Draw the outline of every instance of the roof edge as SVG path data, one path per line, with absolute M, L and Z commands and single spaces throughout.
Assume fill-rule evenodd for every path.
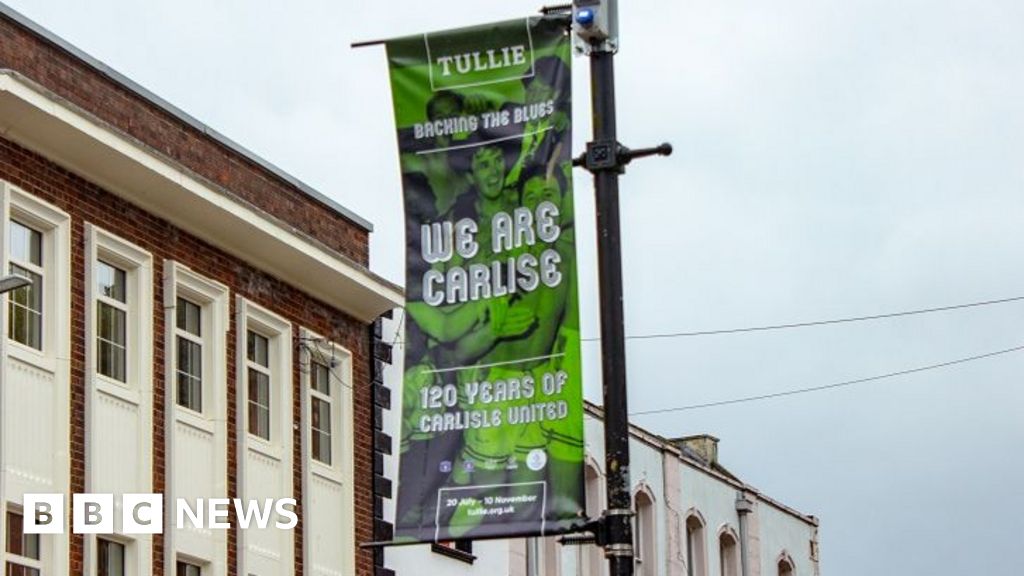
M 782 512 L 818 528 L 820 521 L 816 516 L 804 513 L 765 494 L 760 490 L 736 476 L 720 465 L 712 466 L 694 457 L 668 439 L 630 422 L 629 429 L 631 437 L 675 457 L 679 462 L 701 471 L 742 491 L 750 493 L 762 502 L 773 507 Z M 605 412 L 604 407 L 588 400 L 584 400 L 584 408 L 587 413 L 603 422 Z
M 373 232 L 373 224 L 364 218 L 280 168 L 185 112 L 99 60 L 92 56 L 0 1 L 0 14 L 97 71 L 128 90 L 238 155 L 266 170 L 289 185 L 294 187 L 319 202 L 329 207 L 367 232 Z

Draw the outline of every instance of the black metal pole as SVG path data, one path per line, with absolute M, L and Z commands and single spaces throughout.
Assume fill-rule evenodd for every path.
M 612 166 L 594 171 L 596 202 L 602 349 L 602 368 L 606 464 L 606 480 L 608 507 L 604 514 L 606 543 L 605 550 L 611 576 L 632 576 L 633 570 L 632 528 L 631 524 L 632 510 L 629 469 L 629 445 L 624 328 L 623 321 L 623 289 L 621 260 L 618 182 L 621 166 L 617 160 L 618 150 L 616 128 L 613 51 L 593 50 L 590 56 L 593 135 L 591 154 L 611 154 Z

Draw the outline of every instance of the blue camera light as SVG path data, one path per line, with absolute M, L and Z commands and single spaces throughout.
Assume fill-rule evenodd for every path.
M 591 26 L 594 22 L 595 14 L 593 9 L 589 8 L 584 8 L 578 10 L 576 14 L 576 21 L 579 25 L 584 26 Z

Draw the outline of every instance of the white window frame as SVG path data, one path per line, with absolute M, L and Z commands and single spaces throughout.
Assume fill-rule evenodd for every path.
M 88 308 L 86 315 L 86 372 L 93 375 L 97 387 L 112 395 L 126 397 L 138 403 L 141 395 L 151 390 L 152 374 L 152 258 L 150 253 L 129 242 L 87 222 L 85 228 L 87 266 L 86 271 L 86 300 Z M 98 330 L 97 306 L 100 301 L 120 308 L 126 312 L 126 382 L 99 373 L 96 361 Z M 99 294 L 96 284 L 97 268 L 100 260 L 124 270 L 126 274 L 126 304 Z
M 28 231 L 31 237 L 38 236 L 39 240 L 39 262 L 33 262 L 29 260 L 16 260 L 12 253 L 12 247 L 8 247 L 9 263 L 3 274 L 16 272 L 10 268 L 16 266 L 26 272 L 25 276 L 30 279 L 34 276 L 39 277 L 39 285 L 43 293 L 39 294 L 40 301 L 38 310 L 17 304 L 13 298 L 9 296 L 7 302 L 10 317 L 10 309 L 14 307 L 23 308 L 27 311 L 38 315 L 38 323 L 39 339 L 38 346 L 20 341 L 8 334 L 8 338 L 15 343 L 42 352 L 43 340 L 46 333 L 45 321 L 47 316 L 44 298 L 45 289 L 48 285 L 45 265 L 47 261 L 45 250 L 45 232 L 39 229 L 33 224 L 25 224 L 19 216 L 7 220 L 8 231 L 7 236 L 8 240 L 16 225 Z M 34 323 L 30 320 L 30 324 Z
M 783 572 L 780 569 L 781 565 L 785 564 L 789 566 L 789 570 L 788 572 L 789 576 L 797 576 L 797 567 L 795 562 L 788 552 L 784 548 L 776 558 L 775 569 L 777 576 L 783 576 Z
M 523 558 L 525 562 L 525 576 L 540 576 L 545 573 L 542 570 L 544 558 L 540 537 L 532 537 L 521 540 L 523 548 Z M 510 557 L 510 562 L 515 562 L 516 559 L 514 553 Z
M 128 356 L 131 348 L 137 342 L 138 334 L 135 341 L 132 337 L 130 324 L 132 317 L 130 306 L 132 300 L 130 290 L 130 282 L 128 278 L 130 271 L 119 265 L 110 262 L 108 258 L 97 258 L 92 261 L 92 265 L 97 272 L 97 278 L 101 264 L 115 272 L 115 287 L 117 283 L 117 273 L 120 272 L 123 276 L 124 301 L 109 296 L 96 289 L 95 280 L 89 283 L 93 284 L 92 313 L 96 315 L 96 324 L 92 332 L 95 345 L 101 349 L 102 338 L 98 330 L 100 321 L 99 314 L 100 306 L 109 307 L 123 315 L 124 330 L 123 341 L 107 340 L 112 346 L 120 347 L 123 351 L 122 380 L 101 372 L 102 363 L 98 361 L 101 354 L 101 350 L 96 350 L 93 357 L 96 364 L 94 368 L 98 376 L 102 376 L 127 385 L 132 379 L 129 373 L 131 362 Z
M 226 341 L 229 289 L 222 284 L 199 275 L 180 263 L 169 261 L 165 265 L 165 282 L 172 284 L 165 288 L 165 307 L 168 311 L 165 329 L 167 333 L 166 359 L 167 377 L 166 381 L 170 410 L 178 420 L 213 433 L 215 422 L 226 419 Z M 177 404 L 177 373 L 178 353 L 177 338 L 181 334 L 190 339 L 200 341 L 202 348 L 202 413 Z M 201 337 L 197 338 L 177 329 L 177 301 L 179 297 L 198 305 L 201 310 Z
M 41 350 L 13 340 L 8 336 L 10 319 L 5 302 L 3 333 L 10 356 L 52 373 L 56 372 L 59 359 L 68 359 L 70 351 L 70 332 L 64 328 L 70 325 L 70 218 L 68 214 L 55 206 L 28 194 L 14 186 L 2 184 L 2 228 L 0 234 L 3 249 L 2 274 L 7 274 L 10 266 L 9 241 L 10 221 L 15 220 L 42 233 L 42 267 L 37 272 L 43 275 L 42 306 L 43 310 Z
M 584 464 L 584 485 L 588 517 L 596 518 L 605 506 L 605 477 L 604 472 L 599 463 L 592 455 L 587 453 Z M 577 561 L 580 573 L 586 576 L 603 576 L 606 572 L 606 563 L 599 549 L 593 546 L 579 546 L 577 552 Z
M 310 413 L 309 421 L 310 445 L 310 460 L 332 468 L 337 460 L 336 451 L 337 442 L 335 437 L 340 424 L 337 407 L 338 401 L 335 397 L 336 389 L 343 385 L 340 380 L 335 380 L 334 375 L 333 360 L 328 360 L 326 364 L 318 360 L 312 360 L 308 365 L 308 374 L 310 379 L 309 396 L 308 400 Z M 326 431 L 322 427 L 318 429 L 313 426 L 314 401 L 327 404 L 328 412 Z M 326 452 L 326 462 L 315 452 L 313 440 L 317 432 L 326 433 L 328 444 Z M 327 392 L 319 391 L 315 385 L 320 368 L 324 369 L 327 376 Z
M 200 576 L 205 576 L 208 572 L 209 563 L 204 561 L 195 559 L 191 557 L 179 554 L 175 556 L 173 567 L 171 572 L 173 576 L 177 576 L 178 572 L 178 564 L 183 563 L 199 569 Z
M 240 400 L 238 416 L 240 437 L 244 435 L 247 447 L 262 452 L 266 455 L 281 460 L 291 469 L 290 449 L 293 431 L 291 426 L 292 404 L 292 324 L 282 317 L 238 295 L 236 305 L 238 319 L 236 323 L 237 341 L 236 348 L 237 364 L 236 379 L 238 383 L 237 395 Z M 248 411 L 248 367 L 258 365 L 247 360 L 248 334 L 250 330 L 268 338 L 268 350 L 269 370 L 258 367 L 270 375 L 270 441 L 249 432 Z
M 350 351 L 304 328 L 300 332 L 301 352 L 301 386 L 303 394 L 302 419 L 304 423 L 302 437 L 303 447 L 303 458 L 313 472 L 327 478 L 344 483 L 346 477 L 350 477 L 353 464 L 351 423 L 352 407 L 352 355 Z M 331 465 L 327 464 L 313 457 L 312 448 L 312 398 L 319 398 L 331 403 Z M 327 366 L 331 388 L 329 397 L 313 389 L 313 362 Z
M 554 536 L 534 537 L 522 539 L 522 547 L 519 553 L 512 547 L 512 562 L 524 562 L 523 576 L 559 576 L 562 571 L 561 562 L 562 558 L 561 547 L 558 543 L 558 537 Z
M 179 423 L 210 433 L 214 439 L 214 453 L 225 455 L 216 459 L 213 476 L 218 479 L 211 497 L 227 497 L 227 340 L 230 292 L 227 286 L 198 274 L 179 262 L 165 259 L 163 269 L 163 289 L 165 352 L 164 372 L 165 376 L 164 402 L 165 409 L 165 452 L 168 464 L 165 493 L 168 501 L 174 502 L 177 474 L 188 474 L 174 463 L 176 429 Z M 176 327 L 178 295 L 202 306 L 203 313 L 203 388 L 202 393 L 204 411 L 200 414 L 177 404 L 177 348 Z M 200 565 L 203 575 L 223 576 L 226 572 L 223 564 L 211 562 L 217 557 L 206 559 L 183 555 L 179 551 L 172 514 L 164 514 L 164 566 L 175 566 L 178 559 Z M 227 537 L 215 536 L 220 553 L 226 553 Z
M 176 313 L 175 318 L 174 330 L 175 356 L 174 360 L 175 378 L 173 384 L 175 388 L 175 402 L 179 407 L 196 414 L 203 414 L 205 407 L 203 395 L 205 370 L 205 351 L 206 347 L 203 338 L 205 319 L 207 315 L 204 311 L 204 306 L 185 296 L 178 296 L 175 300 Z M 179 395 L 180 391 L 178 382 L 180 358 L 179 341 L 182 339 L 197 345 L 200 350 L 200 369 L 199 380 L 200 384 L 199 405 L 199 410 L 182 404 Z M 181 311 L 177 309 L 182 300 L 198 308 L 200 320 L 199 335 L 194 334 L 178 326 L 177 313 Z
M 742 554 L 741 543 L 736 531 L 729 524 L 724 524 L 719 528 L 717 540 L 719 552 L 719 572 L 720 576 L 740 576 L 741 562 L 740 554 Z M 724 540 L 727 538 L 732 541 L 728 546 L 724 546 Z
M 106 534 L 96 537 L 96 551 L 93 572 L 99 576 L 100 539 L 120 545 L 124 548 L 123 562 L 124 572 L 124 576 L 135 576 L 141 574 L 137 554 L 137 549 L 133 540 L 114 534 Z
M 707 534 L 707 524 L 702 514 L 695 508 L 691 508 L 684 516 L 684 526 L 687 560 L 687 576 L 707 576 L 708 565 L 706 540 Z M 693 530 L 693 538 L 690 529 L 691 522 L 697 525 L 697 529 Z
M 13 554 L 7 551 L 7 533 L 5 529 L 3 541 L 0 545 L 0 571 L 5 574 L 8 561 L 16 565 L 38 570 L 41 575 L 45 575 L 47 568 L 46 556 L 47 552 L 47 547 L 45 541 L 47 535 L 43 534 L 35 535 L 39 538 L 38 547 L 40 557 L 38 560 L 23 556 Z M 24 512 L 21 507 L 12 503 L 8 503 L 5 512 L 4 525 L 6 529 L 6 513 L 13 513 L 23 516 L 23 528 L 24 526 Z
M 657 574 L 657 508 L 656 501 L 653 491 L 645 484 L 641 484 L 633 493 L 635 512 L 633 525 L 634 533 L 634 551 L 635 573 L 639 576 L 645 576 L 649 574 Z M 641 504 L 641 499 L 646 501 L 646 504 Z
M 246 350 L 244 378 L 245 382 L 246 406 L 245 415 L 247 432 L 254 437 L 272 445 L 281 439 L 277 437 L 274 423 L 275 409 L 277 403 L 274 397 L 275 383 L 275 374 L 276 370 L 273 337 L 268 335 L 257 329 L 249 328 L 245 334 Z M 267 405 L 263 406 L 253 399 L 249 392 L 251 388 L 250 375 L 253 371 L 267 378 Z M 264 340 L 267 346 L 267 365 L 263 365 L 256 360 L 249 357 L 248 351 L 249 338 L 251 334 Z M 267 415 L 267 438 L 253 431 L 253 422 L 250 416 L 251 412 L 250 408 L 254 404 L 266 409 Z

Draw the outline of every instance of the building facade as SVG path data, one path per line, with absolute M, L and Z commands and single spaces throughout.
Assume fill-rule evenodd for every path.
M 774 500 L 729 472 L 718 460 L 718 441 L 711 435 L 669 440 L 632 426 L 630 441 L 630 471 L 635 515 L 634 524 L 635 576 L 819 576 L 817 519 Z M 423 573 L 470 576 L 475 575 L 506 574 L 510 576 L 607 576 L 608 568 L 602 550 L 593 544 L 563 545 L 555 537 L 425 545 L 389 549 L 387 563 L 399 576 L 410 576 Z M 588 517 L 597 518 L 605 507 L 605 484 L 602 411 L 588 404 L 585 422 L 586 451 L 585 486 Z
M 0 7 L 0 267 L 29 278 L 32 284 L 6 295 L 0 312 L 0 563 L 6 576 L 98 575 L 227 576 L 372 575 L 381 558 L 356 544 L 376 539 L 381 513 L 373 506 L 375 450 L 388 442 L 379 434 L 381 361 L 389 354 L 379 342 L 378 316 L 402 303 L 401 290 L 370 272 L 368 258 L 370 224 L 4 6 Z M 296 524 L 288 529 L 248 527 L 226 506 L 227 529 L 212 527 L 210 520 L 178 522 L 175 502 L 182 498 L 204 514 L 200 501 L 219 498 L 256 502 L 293 497 Z M 113 493 L 117 521 L 108 534 L 72 533 L 72 494 Z M 25 534 L 26 494 L 62 494 L 66 511 L 58 534 Z M 162 534 L 136 534 L 122 526 L 119 517 L 133 494 L 163 494 Z M 272 520 L 288 518 L 275 509 Z

